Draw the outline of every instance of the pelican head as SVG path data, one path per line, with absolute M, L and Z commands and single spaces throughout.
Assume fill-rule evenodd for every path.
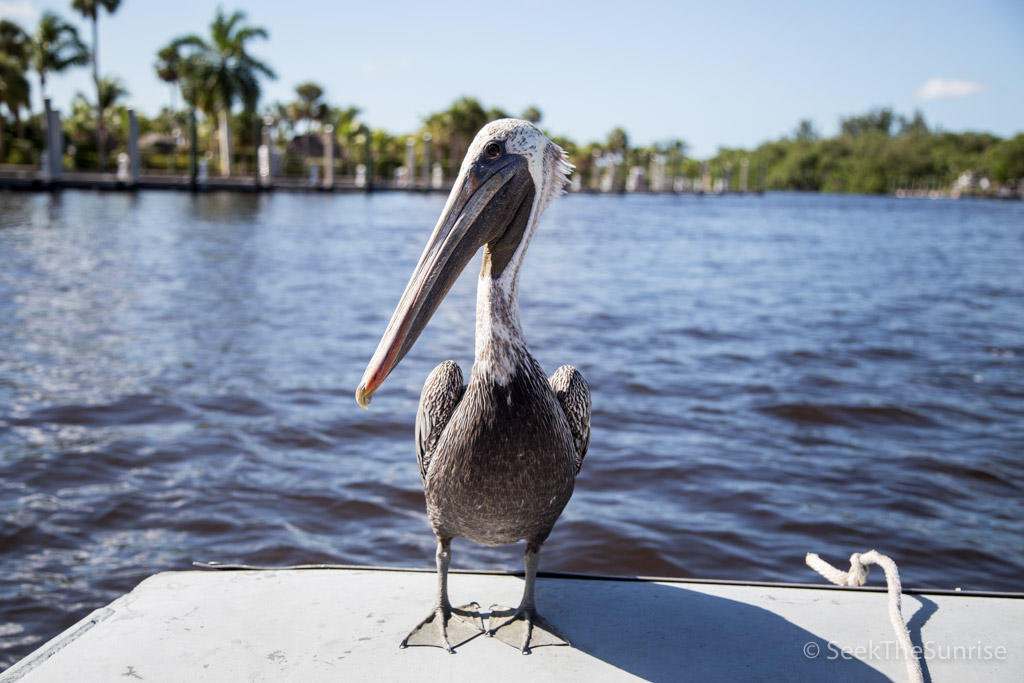
M 437 308 L 469 261 L 480 248 L 486 248 L 484 270 L 494 278 L 517 277 L 523 256 L 535 230 L 540 215 L 554 197 L 562 193 L 571 168 L 564 151 L 550 140 L 533 124 L 523 120 L 501 119 L 488 124 L 477 134 L 468 151 L 443 211 L 356 392 L 356 400 L 367 408 L 374 393 L 411 348 Z

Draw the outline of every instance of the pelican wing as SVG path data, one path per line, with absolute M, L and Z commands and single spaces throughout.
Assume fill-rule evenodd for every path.
M 574 440 L 577 473 L 581 467 L 589 446 L 590 434 L 591 400 L 589 388 L 581 373 L 571 366 L 563 365 L 547 380 L 560 404 L 567 419 Z
M 461 370 L 455 362 L 450 360 L 442 363 L 435 368 L 428 377 L 423 388 L 416 419 L 416 451 L 421 476 L 425 483 L 434 450 L 441 434 L 448 423 L 456 407 L 461 400 L 466 388 L 464 384 Z

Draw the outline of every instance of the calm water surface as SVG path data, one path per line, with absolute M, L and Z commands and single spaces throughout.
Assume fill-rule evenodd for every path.
M 756 197 L 570 197 L 553 203 L 532 246 L 522 274 L 522 319 L 534 353 L 548 371 L 572 362 L 590 381 L 594 409 L 591 447 L 572 500 L 546 546 L 541 569 L 578 572 L 817 582 L 802 560 L 812 550 L 841 565 L 852 552 L 876 548 L 898 560 L 905 585 L 1021 591 L 1024 566 L 1024 203 L 921 201 L 825 196 L 771 195 Z M 60 194 L 0 194 L 0 669 L 155 571 L 189 568 L 193 559 L 275 565 L 323 562 L 432 567 L 434 550 L 413 450 L 413 424 L 421 383 L 437 362 L 452 357 L 468 371 L 473 351 L 476 263 L 470 266 L 409 356 L 379 391 L 370 412 L 359 409 L 352 394 L 444 202 L 444 197 L 413 195 L 338 196 L 64 192 Z M 454 567 L 519 569 L 521 548 L 487 548 L 456 541 Z

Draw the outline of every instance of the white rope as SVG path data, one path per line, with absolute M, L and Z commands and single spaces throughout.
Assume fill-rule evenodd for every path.
M 865 584 L 869 573 L 869 565 L 876 564 L 883 568 L 887 582 L 888 596 L 888 610 L 891 623 L 897 638 L 905 654 L 908 677 L 911 683 L 923 683 L 923 676 L 919 660 L 911 642 L 908 630 L 903 619 L 901 609 L 901 584 L 896 564 L 892 559 L 873 550 L 866 553 L 855 553 L 850 557 L 851 569 L 847 572 L 843 572 L 823 560 L 815 553 L 806 553 L 806 564 L 834 584 L 845 586 L 861 586 Z

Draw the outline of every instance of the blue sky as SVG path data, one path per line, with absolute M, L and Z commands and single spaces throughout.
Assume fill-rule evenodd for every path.
M 358 105 L 367 124 L 397 133 L 414 131 L 424 116 L 467 94 L 517 115 L 530 104 L 542 109 L 544 128 L 579 141 L 603 140 L 614 126 L 624 127 L 635 145 L 677 137 L 688 141 L 692 156 L 708 157 L 720 147 L 749 147 L 790 133 L 801 119 L 810 118 L 825 136 L 836 133 L 839 118 L 887 105 L 906 115 L 921 109 L 929 123 L 951 131 L 976 130 L 1007 136 L 1024 131 L 1024 2 L 1017 0 L 846 2 L 705 2 L 510 0 L 498 3 L 378 1 L 374 2 L 224 1 L 225 10 L 244 9 L 251 24 L 267 28 L 271 38 L 253 43 L 252 52 L 274 66 L 279 79 L 264 85 L 266 100 L 294 100 L 294 86 L 309 79 L 321 84 L 333 105 Z M 117 14 L 100 18 L 100 71 L 122 78 L 131 94 L 129 102 L 149 115 L 171 100 L 168 86 L 156 79 L 153 66 L 157 49 L 179 35 L 207 30 L 217 4 L 195 0 L 124 0 Z M 30 27 L 47 8 L 78 24 L 84 39 L 91 40 L 89 25 L 70 9 L 70 0 L 0 0 L 0 15 Z M 89 69 L 76 69 L 47 83 L 56 104 L 66 112 L 76 91 L 94 97 Z

